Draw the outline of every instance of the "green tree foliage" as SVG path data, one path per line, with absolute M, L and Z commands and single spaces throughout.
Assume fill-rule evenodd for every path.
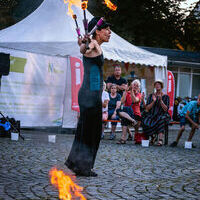
M 0 29 L 3 29 L 14 24 L 23 19 L 34 11 L 44 0 L 36 0 L 32 1 L 28 0 L 0 0 Z
M 186 19 L 185 18 L 184 33 L 184 38 L 182 42 L 186 50 L 195 51 L 200 51 L 200 2 L 199 0 L 195 7 L 190 13 Z
M 25 18 L 26 17 L 39 7 L 44 0 L 36 0 L 32 1 L 28 0 L 15 0 L 19 3 L 14 7 L 12 14 L 14 18 L 16 21 L 17 22 Z
M 147 46 L 169 48 L 180 48 L 182 45 L 185 50 L 200 51 L 200 41 L 199 37 L 200 33 L 200 0 L 186 19 L 184 9 L 180 9 L 180 3 L 187 0 L 112 0 L 110 1 L 118 6 L 115 12 L 108 9 L 104 3 L 104 0 L 89 0 L 89 10 L 93 15 L 100 16 L 104 16 L 109 22 L 113 24 L 112 30 L 133 44 L 140 46 Z M 32 1 L 28 0 L 0 0 L 0 30 L 14 24 L 24 18 L 36 9 L 44 0 L 36 0 Z
M 181 41 L 183 37 L 183 28 L 184 14 L 179 7 L 181 0 L 117 0 L 111 1 L 116 4 L 118 8 L 116 12 L 111 11 L 103 5 L 101 0 L 94 0 L 89 2 L 89 10 L 95 15 L 100 16 L 104 15 L 108 21 L 113 24 L 112 30 L 118 34 L 132 43 L 139 46 L 148 46 L 170 48 L 177 48 L 176 43 L 177 41 Z
M 3 29 L 7 27 L 12 25 L 15 21 L 11 15 L 12 11 L 12 8 L 17 5 L 17 1 L 13 0 L 0 0 L 0 29 Z

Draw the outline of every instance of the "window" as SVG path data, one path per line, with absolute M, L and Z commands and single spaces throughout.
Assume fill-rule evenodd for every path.
M 190 73 L 191 72 L 191 68 L 186 68 L 180 67 L 180 72 L 186 72 Z
M 189 74 L 184 74 L 180 73 L 180 77 L 179 88 L 179 96 L 182 98 L 190 96 L 190 87 L 191 83 L 190 81 L 191 75 Z
M 169 66 L 166 68 L 170 71 L 174 72 L 178 72 L 178 67 Z
M 200 75 L 200 69 L 195 68 L 197 69 L 193 69 L 193 73 L 199 73 Z
M 192 97 L 198 96 L 199 93 L 200 95 L 200 75 L 193 75 L 193 79 L 192 90 Z

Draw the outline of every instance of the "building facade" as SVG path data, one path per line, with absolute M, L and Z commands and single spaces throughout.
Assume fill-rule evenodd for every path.
M 200 92 L 200 53 L 196 52 L 189 52 L 177 50 L 165 49 L 158 48 L 142 47 L 142 48 L 157 54 L 164 55 L 168 56 L 168 70 L 172 71 L 174 75 L 175 79 L 175 93 L 176 97 L 180 97 L 183 98 L 188 97 L 192 98 L 197 97 Z

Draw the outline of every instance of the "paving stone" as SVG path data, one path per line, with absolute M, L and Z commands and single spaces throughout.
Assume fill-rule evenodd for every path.
M 98 178 L 75 177 L 73 173 L 65 167 L 64 162 L 70 151 L 74 136 L 72 135 L 57 134 L 56 143 L 48 143 L 48 133 L 45 132 L 23 131 L 25 141 L 20 140 L 16 142 L 12 141 L 8 138 L 0 138 L 0 195 L 0 199 L 4 200 L 18 199 L 16 200 L 29 199 L 33 200 L 42 199 L 47 199 L 51 200 L 58 199 L 58 190 L 52 186 L 49 180 L 49 172 L 52 167 L 57 167 L 72 177 L 76 184 L 84 187 L 83 194 L 89 200 L 120 200 L 125 199 L 129 200 L 164 199 L 200 199 L 200 185 L 199 181 L 200 173 L 200 164 L 199 160 L 200 146 L 200 139 L 198 134 L 195 135 L 193 140 L 197 148 L 193 149 L 184 149 L 184 143 L 188 136 L 188 130 L 182 137 L 179 146 L 175 148 L 167 146 L 160 147 L 152 146 L 148 148 L 144 148 L 139 145 L 134 145 L 132 140 L 125 145 L 117 145 L 116 141 L 102 140 L 98 152 L 94 170 L 98 173 Z M 176 138 L 177 131 L 170 130 L 169 135 L 169 144 Z M 121 137 L 118 133 L 117 138 Z

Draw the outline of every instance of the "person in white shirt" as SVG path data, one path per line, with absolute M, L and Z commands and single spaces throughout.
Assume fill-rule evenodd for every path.
M 102 124 L 102 135 L 101 137 L 103 140 L 104 136 L 104 131 L 105 123 L 104 121 L 108 119 L 108 105 L 110 98 L 109 99 L 109 94 L 106 90 L 105 92 L 106 88 L 106 84 L 107 83 L 103 82 L 103 86 L 102 99 L 102 119 L 103 123 Z

